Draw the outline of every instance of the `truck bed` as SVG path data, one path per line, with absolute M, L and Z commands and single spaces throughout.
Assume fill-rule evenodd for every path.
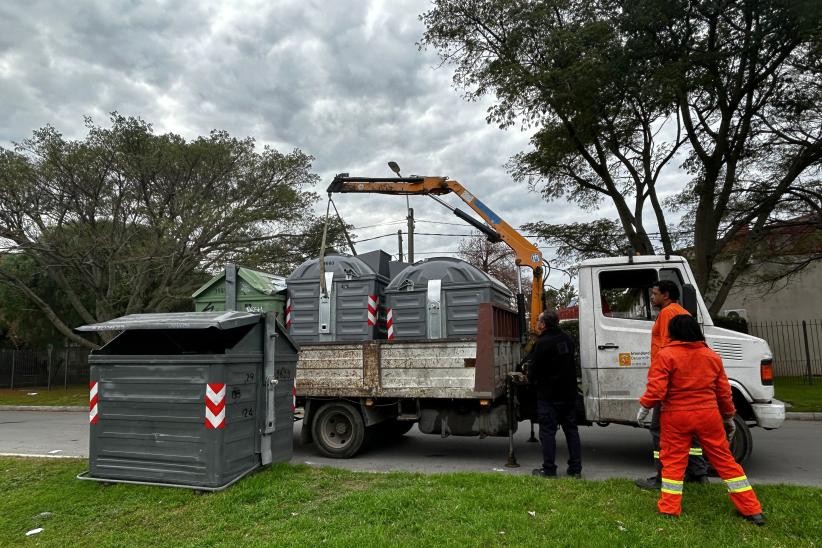
M 305 343 L 301 345 L 297 367 L 297 397 L 339 397 L 494 399 L 504 394 L 506 375 L 515 369 L 520 360 L 520 340 L 516 314 L 509 310 L 483 303 L 479 310 L 478 337 L 469 339 L 455 339 L 387 341 Z

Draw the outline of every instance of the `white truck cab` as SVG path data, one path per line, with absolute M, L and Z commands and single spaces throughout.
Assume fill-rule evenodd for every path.
M 639 398 L 644 392 L 650 361 L 651 330 L 659 311 L 654 309 L 650 299 L 650 288 L 654 281 L 665 279 L 674 281 L 681 288 L 695 288 L 694 278 L 686 259 L 678 256 L 637 256 L 587 260 L 579 268 L 579 321 L 582 386 L 586 420 L 603 425 L 610 423 L 634 424 Z M 767 342 L 759 338 L 714 326 L 705 303 L 697 290 L 691 289 L 690 294 L 695 294 L 695 312 L 704 332 L 707 344 L 721 356 L 732 390 L 737 413 L 737 434 L 730 445 L 737 461 L 744 461 L 753 449 L 749 426 L 758 426 L 768 429 L 778 428 L 786 418 L 784 404 L 773 398 L 772 357 Z

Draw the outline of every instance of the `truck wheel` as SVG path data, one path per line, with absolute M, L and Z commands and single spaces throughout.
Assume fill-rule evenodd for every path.
M 315 411 L 312 423 L 312 432 L 314 440 L 320 452 L 327 457 L 336 458 L 351 458 L 359 451 L 362 446 L 365 436 L 365 427 L 363 419 L 358 409 L 347 403 L 334 403 L 324 405 Z
M 749 428 L 744 420 L 738 414 L 734 416 L 734 421 L 736 428 L 735 434 L 729 445 L 732 454 L 734 458 L 738 463 L 742 463 L 751 455 L 753 447 L 752 435 Z

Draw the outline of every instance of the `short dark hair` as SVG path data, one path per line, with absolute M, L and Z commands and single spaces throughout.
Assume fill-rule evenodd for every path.
M 546 326 L 550 328 L 555 328 L 559 326 L 559 317 L 557 311 L 552 309 L 548 309 L 543 312 L 540 316 L 543 320 Z
M 668 330 L 671 340 L 687 342 L 691 342 L 706 341 L 698 322 L 691 316 L 687 314 L 682 314 L 673 317 L 668 324 Z
M 671 301 L 678 301 L 680 297 L 680 290 L 678 285 L 674 282 L 670 280 L 660 280 L 653 283 L 651 287 L 657 287 L 661 293 L 667 293 Z

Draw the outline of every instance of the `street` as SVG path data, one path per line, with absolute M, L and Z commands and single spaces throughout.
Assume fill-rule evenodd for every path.
M 539 443 L 528 443 L 529 423 L 521 423 L 515 438 L 515 454 L 520 468 L 507 468 L 508 438 L 471 438 L 451 437 L 443 439 L 438 436 L 420 434 L 416 427 L 400 440 L 373 444 L 352 460 L 329 459 L 319 456 L 313 445 L 300 446 L 299 439 L 301 421 L 294 425 L 294 455 L 291 462 L 336 467 L 359 471 L 384 472 L 397 470 L 426 473 L 473 471 L 513 474 L 530 474 L 541 462 Z M 786 421 L 781 429 L 770 431 L 753 428 L 754 448 L 752 457 L 743 465 L 748 476 L 753 483 L 782 483 L 822 487 L 822 421 Z M 45 455 L 59 457 L 88 457 L 88 414 L 83 412 L 0 411 L 0 454 Z M 583 477 L 592 480 L 641 477 L 653 474 L 649 434 L 643 429 L 612 425 L 607 427 L 580 427 L 583 447 Z M 559 470 L 563 473 L 566 454 L 563 434 L 557 433 Z

